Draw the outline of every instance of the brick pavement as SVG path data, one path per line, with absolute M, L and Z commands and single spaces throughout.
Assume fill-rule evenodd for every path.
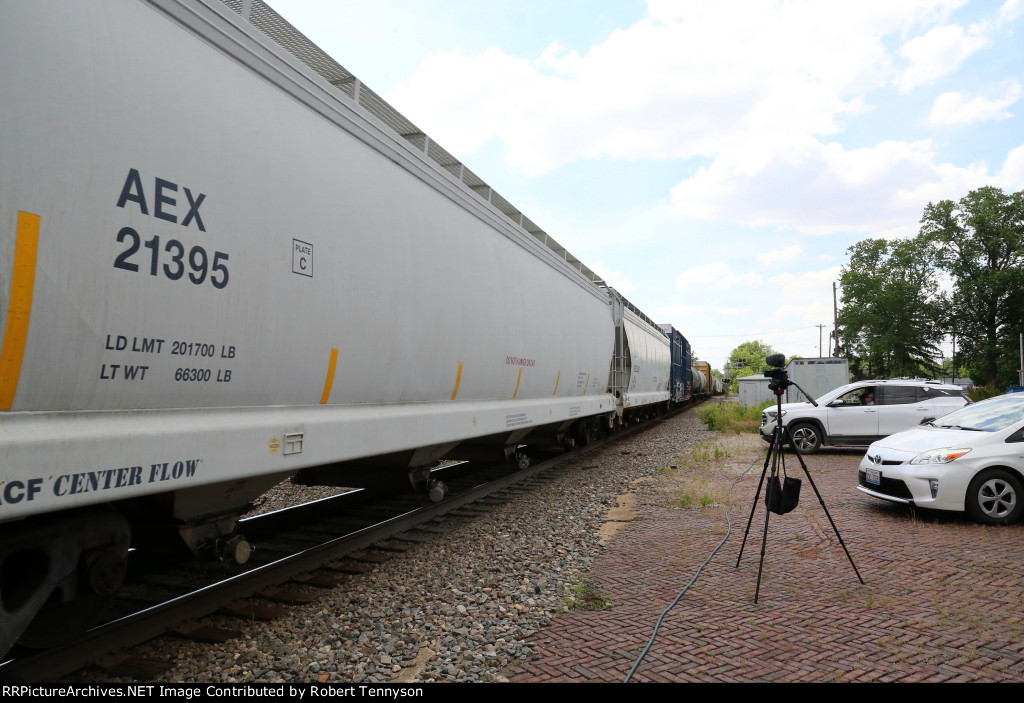
M 1024 681 L 1024 621 L 1020 609 L 1024 584 L 1024 524 L 999 528 L 979 526 L 962 516 L 918 511 L 870 498 L 855 489 L 859 451 L 829 449 L 807 459 L 809 469 L 867 585 L 860 585 L 821 507 L 793 456 L 787 455 L 787 468 L 804 479 L 799 508 L 785 516 L 772 515 L 759 602 L 753 603 L 764 514 L 763 501 L 759 503 L 740 567 L 735 564 L 763 462 L 764 446 L 757 439 L 747 457 L 733 457 L 690 470 L 655 474 L 654 484 L 639 497 L 640 519 L 629 524 L 605 547 L 589 577 L 593 586 L 614 604 L 608 610 L 561 613 L 535 639 L 535 655 L 510 674 L 513 682 L 622 682 L 650 636 L 657 619 L 727 533 L 727 514 L 732 532 L 696 582 L 666 617 L 652 648 L 632 678 L 638 682 L 867 682 Z M 673 480 L 700 478 L 726 490 L 753 460 L 754 468 L 735 485 L 729 505 L 685 509 L 671 506 Z

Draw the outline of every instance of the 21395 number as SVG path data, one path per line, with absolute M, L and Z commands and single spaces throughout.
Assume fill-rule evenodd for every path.
M 228 254 L 218 251 L 213 253 L 212 262 L 205 248 L 197 245 L 190 248 L 186 258 L 186 247 L 178 239 L 168 239 L 161 250 L 160 236 L 155 236 L 143 243 L 137 231 L 130 227 L 124 227 L 117 233 L 117 242 L 127 244 L 127 248 L 118 255 L 113 267 L 137 273 L 141 267 L 133 260 L 142 247 L 151 250 L 149 255 L 142 254 L 143 266 L 148 258 L 150 276 L 157 276 L 162 271 L 165 276 L 171 280 L 179 280 L 187 273 L 188 280 L 197 285 L 202 285 L 209 277 L 209 282 L 217 289 L 224 289 L 228 283 L 229 273 L 226 265 Z

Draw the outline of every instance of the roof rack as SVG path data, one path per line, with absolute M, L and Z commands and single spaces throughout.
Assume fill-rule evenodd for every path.
M 665 332 L 659 324 L 654 322 L 653 320 L 640 310 L 627 299 L 618 291 L 601 282 L 599 286 L 613 292 L 622 302 L 624 306 L 656 329 Z
M 606 286 L 602 277 L 586 266 L 452 155 L 348 71 L 282 17 L 262 0 L 220 0 L 223 4 L 323 78 L 338 91 L 376 118 L 405 141 L 442 172 L 500 213 L 515 226 L 541 243 L 572 268 L 577 270 L 593 284 L 602 287 Z

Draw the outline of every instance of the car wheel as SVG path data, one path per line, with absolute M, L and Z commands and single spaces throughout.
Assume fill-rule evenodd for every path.
M 971 518 L 978 522 L 989 525 L 1006 525 L 1017 521 L 1024 509 L 1024 493 L 1019 479 L 1009 471 L 1002 469 L 990 469 L 981 473 L 970 482 L 965 501 L 966 511 Z
M 806 423 L 801 423 L 789 428 L 789 432 L 791 443 L 803 454 L 812 454 L 817 452 L 821 445 L 821 435 L 819 429 L 814 425 Z

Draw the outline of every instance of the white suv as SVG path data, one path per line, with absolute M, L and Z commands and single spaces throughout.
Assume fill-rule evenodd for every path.
M 790 439 L 802 453 L 815 453 L 822 445 L 845 446 L 867 446 L 879 439 L 937 418 L 969 404 L 959 386 L 924 380 L 871 380 L 846 385 L 829 392 L 817 399 L 817 408 L 806 402 L 781 404 L 783 423 L 789 431 Z M 776 422 L 776 406 L 763 410 L 760 432 L 765 441 L 771 441 Z

